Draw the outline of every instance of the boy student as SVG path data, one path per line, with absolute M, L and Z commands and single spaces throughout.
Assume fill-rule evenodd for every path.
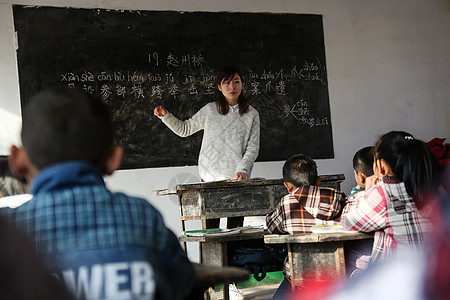
M 374 156 L 373 150 L 374 146 L 369 146 L 361 149 L 356 152 L 353 158 L 353 165 L 355 180 L 358 184 L 352 188 L 349 198 L 350 199 L 354 198 L 356 193 L 365 190 L 366 178 L 374 174 L 373 168 Z
M 123 154 L 122 148 L 114 146 L 112 122 L 106 107 L 98 98 L 74 89 L 46 90 L 34 96 L 24 110 L 21 136 L 23 147 L 11 146 L 10 162 L 13 171 L 20 176 L 25 176 L 31 184 L 32 200 L 15 209 L 3 208 L 0 212 L 14 222 L 34 240 L 37 252 L 54 272 L 79 299 L 181 299 L 186 297 L 193 285 L 194 271 L 184 254 L 175 235 L 165 226 L 161 214 L 146 200 L 112 192 L 106 188 L 102 175 L 110 175 L 119 167 Z
M 332 188 L 323 187 L 319 187 L 320 182 L 320 178 L 317 174 L 317 166 L 314 160 L 303 154 L 299 154 L 291 157 L 286 161 L 283 167 L 283 180 L 289 194 L 283 197 L 276 207 L 276 210 L 266 216 L 266 221 L 269 232 L 278 234 L 289 233 L 287 234 L 307 233 L 311 233 L 311 227 L 315 225 L 330 224 L 334 224 L 334 220 L 339 217 L 345 202 L 345 194 Z M 282 282 L 273 299 L 283 299 L 290 290 L 290 275 L 289 264 L 286 257 L 284 268 L 285 280 Z
M 353 158 L 353 165 L 355 180 L 357 184 L 356 186 L 352 188 L 350 195 L 346 203 L 352 205 L 360 197 L 364 195 L 363 191 L 365 191 L 366 183 L 366 179 L 374 174 L 373 167 L 374 159 L 373 146 L 367 146 L 357 151 Z M 370 254 L 372 250 L 373 242 L 371 239 L 354 242 L 347 242 L 346 252 L 347 250 L 346 263 L 346 268 L 351 275 L 352 278 L 362 273 L 361 271 L 367 269 L 370 259 Z M 346 210 L 351 206 L 347 207 L 343 209 Z

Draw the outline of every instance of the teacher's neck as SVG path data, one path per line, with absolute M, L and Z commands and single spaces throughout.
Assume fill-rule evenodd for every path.
M 238 104 L 238 100 L 228 100 L 227 98 L 227 102 L 229 106 L 234 106 Z

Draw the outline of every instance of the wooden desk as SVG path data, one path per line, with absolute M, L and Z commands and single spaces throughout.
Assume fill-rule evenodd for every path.
M 273 211 L 280 200 L 287 192 L 282 179 L 267 180 L 263 179 L 252 179 L 235 182 L 229 181 L 208 182 L 178 185 L 172 188 L 156 191 L 157 196 L 178 194 L 182 232 L 185 231 L 185 221 L 192 220 L 201 220 L 201 229 L 206 229 L 206 220 L 229 217 L 263 216 Z M 186 249 L 186 242 L 200 242 L 200 263 L 218 266 L 228 266 L 228 245 L 229 241 L 260 239 L 264 239 L 264 233 L 257 234 L 240 234 L 236 236 L 206 237 L 201 238 L 180 236 L 179 240 Z M 342 174 L 335 175 L 321 175 L 321 186 L 331 187 L 340 190 L 340 184 L 346 177 Z M 228 286 L 224 284 L 224 293 L 228 293 Z
M 247 240 L 258 239 L 263 239 L 268 232 L 266 230 L 265 232 L 261 231 L 256 233 L 242 233 L 230 235 L 221 236 L 199 237 L 191 237 L 183 235 L 179 237 L 180 242 L 199 242 L 200 246 L 200 260 L 202 264 L 217 266 L 228 266 L 228 243 L 230 242 Z
M 221 236 L 197 237 L 192 237 L 183 235 L 179 237 L 180 242 L 184 243 L 189 242 L 199 242 L 200 248 L 200 262 L 206 265 L 218 267 L 223 267 L 228 266 L 228 243 L 230 242 L 247 240 L 258 239 L 262 240 L 265 234 L 269 234 L 266 230 L 265 232 L 261 231 L 256 233 L 242 233 L 230 235 Z M 227 284 L 224 284 L 223 290 L 224 294 L 224 299 L 228 299 L 229 292 L 229 288 Z
M 233 267 L 223 267 L 213 266 L 201 264 L 193 264 L 196 275 L 195 283 L 194 288 L 191 294 L 188 299 L 197 300 L 203 300 L 205 291 L 210 287 L 213 287 L 217 284 L 224 284 L 224 288 L 227 284 L 234 282 L 239 282 L 244 281 L 249 279 L 249 272 L 244 269 Z M 228 288 L 225 292 L 225 288 L 224 291 L 224 299 L 229 299 Z
M 359 233 L 355 232 L 339 232 L 337 233 L 309 234 L 281 235 L 269 234 L 264 236 L 265 243 L 270 244 L 287 244 L 288 254 L 291 273 L 291 280 L 293 288 L 296 286 L 302 286 L 305 280 L 335 281 L 346 277 L 344 243 L 350 241 L 374 238 L 372 234 Z
M 182 230 L 185 231 L 185 226 L 184 221 L 193 220 L 201 220 L 201 228 L 206 230 L 206 220 L 225 217 L 256 216 L 263 216 L 274 210 L 276 206 L 281 199 L 287 192 L 282 179 L 274 179 L 270 180 L 262 179 L 251 179 L 235 182 L 229 181 L 207 182 L 191 184 L 183 184 L 167 189 L 155 191 L 157 196 L 170 195 L 174 194 L 178 195 Z M 335 175 L 321 175 L 321 186 L 331 187 L 340 190 L 340 184 L 346 177 L 342 174 Z

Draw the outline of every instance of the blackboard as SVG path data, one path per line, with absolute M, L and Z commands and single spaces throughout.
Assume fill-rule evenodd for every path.
M 207 103 L 215 100 L 217 91 L 215 80 L 217 70 L 224 65 L 235 65 L 243 71 L 245 94 L 261 115 L 261 147 L 257 161 L 281 161 L 296 153 L 304 153 L 316 159 L 334 158 L 328 91 L 322 16 L 308 14 L 148 11 L 129 11 L 44 7 L 31 7 L 14 5 L 13 9 L 14 23 L 18 38 L 18 62 L 21 105 L 24 106 L 32 95 L 43 88 L 56 85 L 82 88 L 102 98 L 112 111 L 118 142 L 125 147 L 125 158 L 121 168 L 134 168 L 196 165 L 202 137 L 202 131 L 188 138 L 181 138 L 172 133 L 160 120 L 153 116 L 153 107 L 163 105 L 178 118 L 187 119 Z

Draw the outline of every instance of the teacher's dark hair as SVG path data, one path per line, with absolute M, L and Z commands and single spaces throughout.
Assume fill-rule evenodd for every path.
M 110 113 L 101 100 L 86 92 L 74 89 L 59 88 L 45 90 L 32 97 L 24 109 L 21 135 L 23 146 L 34 165 L 40 169 L 53 164 L 71 160 L 79 160 L 89 162 L 99 168 L 113 148 L 113 131 Z
M 417 204 L 425 199 L 431 194 L 437 194 L 440 183 L 440 171 L 438 162 L 435 156 L 424 142 L 414 138 L 411 134 L 403 131 L 392 131 L 383 135 L 376 144 L 374 149 L 375 159 L 383 159 L 391 169 L 397 179 L 401 180 L 405 184 L 406 190 L 411 197 L 413 197 Z
M 296 187 L 311 185 L 315 185 L 317 182 L 318 173 L 317 175 L 317 166 L 314 160 L 307 156 L 303 154 L 298 154 L 290 157 L 285 163 L 282 170 L 283 174 L 283 181 L 292 183 Z
M 219 87 L 221 83 L 226 80 L 231 80 L 234 76 L 236 74 L 240 76 L 242 82 L 243 84 L 243 78 L 242 74 L 238 68 L 231 66 L 224 66 L 218 73 L 217 80 L 217 84 Z M 216 101 L 216 105 L 218 112 L 222 115 L 226 115 L 229 111 L 229 105 L 225 98 L 223 94 L 219 91 L 217 100 Z M 239 109 L 239 113 L 241 116 L 249 111 L 249 107 L 250 105 L 248 99 L 244 95 L 242 91 L 238 98 Z

